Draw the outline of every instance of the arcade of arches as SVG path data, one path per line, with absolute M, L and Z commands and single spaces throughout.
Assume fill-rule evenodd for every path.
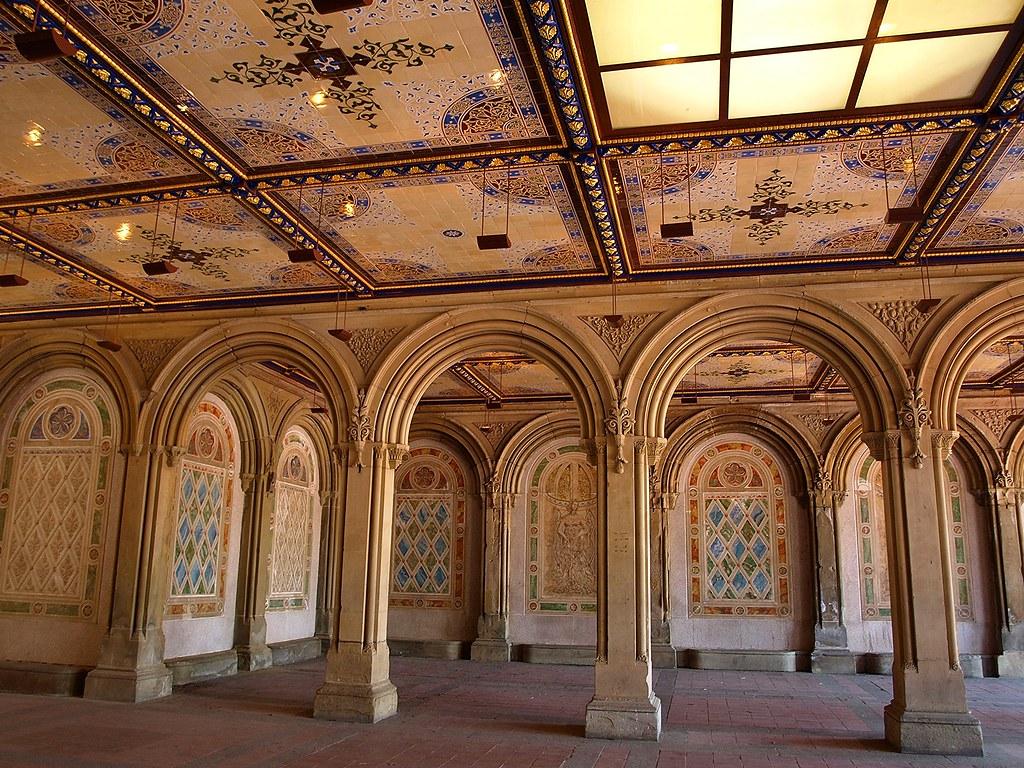
M 896 286 L 819 284 L 813 290 L 713 293 L 648 292 L 619 296 L 626 323 L 613 329 L 599 313 L 602 299 L 541 299 L 449 309 L 405 306 L 356 313 L 352 340 L 340 344 L 325 333 L 333 317 L 311 310 L 288 318 L 125 323 L 118 353 L 98 348 L 90 327 L 5 331 L 1 348 L 4 458 L 0 503 L 0 652 L 8 688 L 131 702 L 169 695 L 174 685 L 326 654 L 326 678 L 314 701 L 316 717 L 378 722 L 402 706 L 389 677 L 389 654 L 595 665 L 595 694 L 585 718 L 588 735 L 656 740 L 662 721 L 651 668 L 674 667 L 892 674 L 895 695 L 884 714 L 888 739 L 907 751 L 964 752 L 981 747 L 981 730 L 966 706 L 964 677 L 1024 675 L 1024 577 L 1020 552 L 1024 437 L 1014 382 L 1024 356 L 1024 284 L 993 279 L 964 295 L 957 281 L 935 280 L 941 309 L 922 319 Z
M 0 729 L 0 763 L 52 764 L 68 757 L 43 719 L 58 711 L 98 717 L 125 749 L 148 736 L 126 722 L 165 715 L 201 690 L 249 691 L 253 723 L 304 673 L 317 680 L 276 723 L 327 739 L 343 732 L 387 742 L 398 730 L 464 721 L 482 712 L 532 748 L 557 741 L 578 750 L 627 749 L 644 765 L 692 738 L 687 726 L 714 674 L 741 688 L 727 715 L 777 686 L 814 687 L 814 704 L 786 725 L 802 763 L 823 750 L 846 766 L 857 757 L 836 733 L 858 719 L 857 748 L 872 758 L 931 767 L 946 758 L 883 755 L 881 750 L 1024 762 L 1024 306 L 1024 0 L 430 0 L 0 0 L 0 712 L 33 720 L 35 729 Z M 568 722 L 513 722 L 510 709 L 532 710 L 529 683 L 585 687 L 586 702 L 538 695 Z M 437 693 L 476 679 L 505 705 Z M 799 732 L 818 709 L 840 720 L 833 732 Z M 411 669 L 448 670 L 427 686 L 402 678 Z M 164 745 L 169 764 L 216 765 Z M 978 691 L 1012 699 L 994 714 Z M 83 751 L 100 730 L 76 723 Z

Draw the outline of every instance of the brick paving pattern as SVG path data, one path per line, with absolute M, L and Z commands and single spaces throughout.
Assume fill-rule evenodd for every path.
M 953 758 L 903 755 L 889 751 L 882 740 L 882 708 L 892 697 L 888 677 L 669 670 L 655 672 L 655 688 L 663 703 L 664 733 L 659 744 L 589 740 L 582 738 L 585 707 L 593 692 L 591 668 L 511 664 L 504 665 L 397 658 L 392 660 L 392 678 L 400 692 L 400 715 L 374 726 L 318 721 L 311 718 L 313 694 L 323 679 L 323 660 L 259 671 L 184 687 L 168 698 L 139 705 L 0 694 L 0 767 L 35 766 L 194 768 L 325 766 L 357 768 L 791 768 L 981 766 L 1024 767 L 1024 681 L 1001 679 L 968 680 L 968 695 L 974 713 L 983 723 L 986 758 Z

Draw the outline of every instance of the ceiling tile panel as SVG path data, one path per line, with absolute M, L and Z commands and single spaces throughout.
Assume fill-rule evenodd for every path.
M 858 39 L 866 36 L 876 0 L 733 0 L 732 51 L 742 51 Z

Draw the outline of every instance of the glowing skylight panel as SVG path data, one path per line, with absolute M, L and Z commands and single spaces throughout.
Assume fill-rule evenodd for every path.
M 721 0 L 687 0 L 686 4 L 673 0 L 636 0 L 627 3 L 608 0 L 587 0 L 587 8 L 599 63 L 603 66 L 668 58 L 700 56 L 719 53 L 721 40 Z
M 718 117 L 719 103 L 719 61 L 709 61 L 604 72 L 602 78 L 613 128 L 620 128 L 713 120 Z
M 749 57 L 734 59 L 732 63 L 729 108 L 729 118 L 751 117 L 769 114 L 783 114 L 841 109 L 845 104 L 860 56 L 861 46 L 846 47 Z
M 889 0 L 879 32 L 880 36 L 900 35 L 922 32 L 968 28 L 1013 23 L 1024 4 L 1021 0 Z
M 962 36 L 945 37 L 875 44 L 857 103 L 858 108 L 891 104 L 971 98 L 1006 36 L 1005 31 Z
M 860 39 L 867 35 L 875 0 L 735 0 L 733 10 L 732 51 L 742 51 Z

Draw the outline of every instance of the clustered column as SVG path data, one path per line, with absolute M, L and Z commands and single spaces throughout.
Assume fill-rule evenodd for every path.
M 842 619 L 842 603 L 839 573 L 837 529 L 836 525 L 837 511 L 845 498 L 845 491 L 835 489 L 832 479 L 820 469 L 810 495 L 814 519 L 814 546 L 817 563 L 816 589 L 817 593 L 817 617 L 814 636 L 814 650 L 812 654 L 812 671 L 824 673 L 856 673 L 855 658 L 849 653 L 846 628 Z
M 510 535 L 509 516 L 515 508 L 516 495 L 502 490 L 497 479 L 492 477 L 484 494 L 483 612 L 478 621 L 478 635 L 471 648 L 471 658 L 476 661 L 493 662 L 509 661 L 511 657 L 511 645 L 508 635 L 509 593 L 509 557 Z
M 995 525 L 997 553 L 1001 585 L 1002 653 L 998 660 L 999 676 L 1024 677 L 1024 527 L 1022 523 L 1021 511 L 1024 504 L 1024 489 L 1014 485 L 1012 474 L 1004 469 L 996 478 L 988 493 Z

